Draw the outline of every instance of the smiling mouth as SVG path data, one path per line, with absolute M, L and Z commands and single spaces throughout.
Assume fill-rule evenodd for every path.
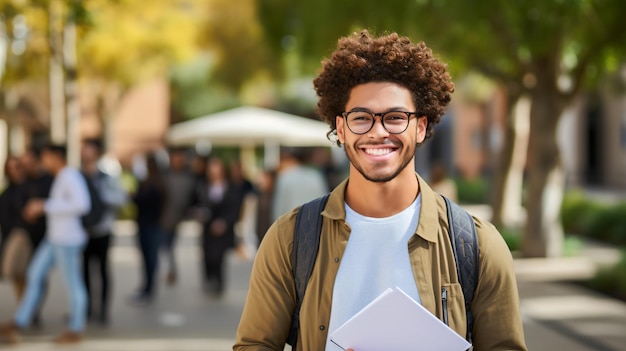
M 381 156 L 386 155 L 396 150 L 393 148 L 363 148 L 363 151 L 369 155 L 377 156 Z

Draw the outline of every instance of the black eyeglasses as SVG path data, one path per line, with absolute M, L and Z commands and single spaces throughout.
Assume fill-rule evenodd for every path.
M 418 112 L 396 111 L 390 111 L 382 113 L 375 113 L 363 110 L 353 110 L 351 111 L 343 112 L 342 115 L 346 121 L 347 126 L 352 133 L 360 135 L 368 133 L 373 127 L 377 116 L 380 117 L 383 126 L 390 134 L 401 134 L 407 129 L 411 116 L 415 116 L 419 114 Z

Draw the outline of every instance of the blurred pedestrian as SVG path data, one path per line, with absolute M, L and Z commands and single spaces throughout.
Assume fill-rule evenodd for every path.
M 306 158 L 303 152 L 294 148 L 282 148 L 281 151 L 279 168 L 276 179 L 275 186 L 272 209 L 272 221 L 276 220 L 279 216 L 302 204 L 325 194 L 328 192 L 328 186 L 325 178 L 319 171 L 305 164 Z
M 256 231 L 258 242 L 259 244 L 272 223 L 271 216 L 271 211 L 274 188 L 275 172 L 265 170 L 260 173 L 257 184 L 258 194 L 257 217 Z
M 25 173 L 25 181 L 22 190 L 22 208 L 24 208 L 30 199 L 37 199 L 48 198 L 53 184 L 54 178 L 42 165 L 41 155 L 41 151 L 31 146 L 21 157 L 20 160 Z M 47 219 L 45 215 L 23 221 L 25 228 L 29 234 L 33 245 L 34 251 L 43 239 L 46 233 L 47 227 Z
M 35 252 L 45 236 L 47 229 L 47 222 L 46 215 L 42 214 L 36 217 L 24 218 L 23 212 L 28 202 L 32 199 L 45 199 L 49 197 L 50 192 L 54 178 L 42 165 L 41 158 L 41 150 L 33 146 L 28 148 L 25 153 L 21 155 L 20 161 L 24 171 L 25 177 L 24 183 L 21 190 L 20 211 L 21 226 L 25 229 L 28 234 L 31 245 L 31 253 Z M 42 285 L 42 289 L 40 301 L 32 321 L 32 326 L 40 326 L 41 322 L 41 310 L 44 304 L 48 289 L 47 279 Z M 32 258 L 32 254 L 27 256 L 29 264 Z
M 49 199 L 30 199 L 24 210 L 24 218 L 29 219 L 36 218 L 45 212 L 48 222 L 46 236 L 37 249 L 28 269 L 26 293 L 12 321 L 0 327 L 0 338 L 10 343 L 16 343 L 19 339 L 19 330 L 28 326 L 39 304 L 43 285 L 50 270 L 55 264 L 59 264 L 68 295 L 71 315 L 68 330 L 55 339 L 55 343 L 64 344 L 79 342 L 83 336 L 85 325 L 87 296 L 81 271 L 81 265 L 83 249 L 87 239 L 87 235 L 81 223 L 81 216 L 89 212 L 90 206 L 89 192 L 84 178 L 79 171 L 67 165 L 65 146 L 50 144 L 42 150 L 42 164 L 55 177 L 50 194 Z
M 163 234 L 160 224 L 166 198 L 166 192 L 157 161 L 154 155 L 149 155 L 146 160 L 146 176 L 139 183 L 137 191 L 133 196 L 133 200 L 136 206 L 137 212 L 136 220 L 138 229 L 138 242 L 142 260 L 142 284 L 136 294 L 131 297 L 131 302 L 135 305 L 142 306 L 152 302 L 154 296 L 155 286 L 155 276 L 158 266 L 158 253 Z
M 242 188 L 233 185 L 228 176 L 224 162 L 220 158 L 213 157 L 207 162 L 205 183 L 198 187 L 195 202 L 199 208 L 204 209 L 202 235 L 201 241 L 203 256 L 204 285 L 206 292 L 216 297 L 220 297 L 223 293 L 225 288 L 224 269 L 224 261 L 227 250 L 234 247 L 235 243 L 234 227 L 239 217 L 242 204 Z
M 207 160 L 205 156 L 202 156 L 198 154 L 194 154 L 191 163 L 191 170 L 192 174 L 195 179 L 197 184 L 204 182 L 206 177 L 205 175 L 206 171 L 206 164 Z
M 103 147 L 100 140 L 90 139 L 84 141 L 81 150 L 82 172 L 94 186 L 105 208 L 102 218 L 95 226 L 87 229 L 89 237 L 84 253 L 83 262 L 83 273 L 88 297 L 87 314 L 88 318 L 96 317 L 99 323 L 106 325 L 109 320 L 109 306 L 111 286 L 109 272 L 109 250 L 112 238 L 112 231 L 118 210 L 127 202 L 127 194 L 116 179 L 99 169 L 98 163 L 103 153 Z M 99 281 L 97 285 L 100 289 L 98 294 L 92 286 L 92 272 L 93 268 L 97 268 Z M 94 305 L 97 300 L 99 304 L 99 314 L 94 314 Z M 97 267 L 92 266 L 97 263 Z
M 15 157 L 10 157 L 5 161 L 4 173 L 8 181 L 8 185 L 0 194 L 0 277 L 4 279 L 8 279 L 12 282 L 17 302 L 20 303 L 25 289 L 26 282 L 25 280 L 26 270 L 32 246 L 29 239 L 28 234 L 21 226 L 21 193 L 24 180 L 24 173 L 19 159 Z
M 176 284 L 178 278 L 175 254 L 175 248 L 178 226 L 188 212 L 193 196 L 194 188 L 196 184 L 193 176 L 187 167 L 185 150 L 180 148 L 172 148 L 169 152 L 169 169 L 165 174 L 163 179 L 166 193 L 165 204 L 162 215 L 161 226 L 163 230 L 163 249 L 168 267 L 168 272 L 166 276 L 166 281 L 168 285 L 172 285 Z
M 230 180 L 233 187 L 237 188 L 241 195 L 241 204 L 240 215 L 235 227 L 235 243 L 237 254 L 244 259 L 253 259 L 257 249 L 258 243 L 256 232 L 258 197 L 257 189 L 246 177 L 240 160 L 235 160 L 230 163 Z

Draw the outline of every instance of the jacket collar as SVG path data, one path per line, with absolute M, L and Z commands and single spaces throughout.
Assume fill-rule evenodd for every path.
M 430 242 L 437 242 L 438 232 L 432 228 L 438 228 L 439 214 L 438 196 L 422 178 L 416 172 L 421 196 L 421 206 L 418 225 L 416 229 L 415 234 Z M 322 215 L 332 220 L 338 220 L 345 221 L 346 214 L 345 209 L 345 192 L 349 179 L 348 177 L 342 182 L 332 191 L 327 204 Z

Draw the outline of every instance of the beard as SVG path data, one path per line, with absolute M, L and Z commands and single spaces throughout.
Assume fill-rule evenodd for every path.
M 380 170 L 388 165 L 374 165 L 369 171 L 364 168 L 366 167 L 359 162 L 359 146 L 355 146 L 344 144 L 344 150 L 349 161 L 360 174 L 367 180 L 371 182 L 380 183 L 388 182 L 396 178 L 410 164 L 414 157 L 416 148 L 420 144 L 413 144 L 413 148 L 406 149 L 401 143 L 397 142 L 396 143 L 388 142 L 388 144 L 398 149 L 394 152 L 400 152 L 400 162 L 398 166 L 389 171 Z M 360 144 L 364 146 L 368 144 Z

